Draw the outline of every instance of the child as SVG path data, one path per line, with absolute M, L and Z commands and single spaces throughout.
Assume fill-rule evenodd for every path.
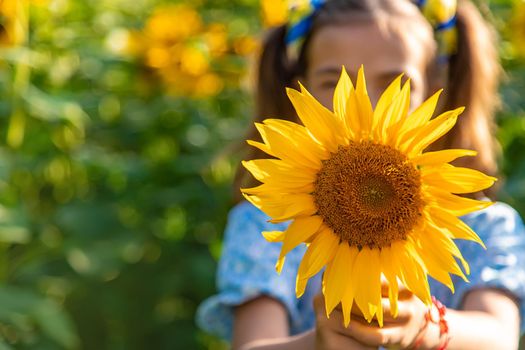
M 198 311 L 198 321 L 203 328 L 231 339 L 234 349 L 376 349 L 380 347 L 435 349 L 517 349 L 519 335 L 525 328 L 525 229 L 517 213 L 509 206 L 498 203 L 482 211 L 467 215 L 461 218 L 475 230 L 487 246 L 487 251 L 469 241 L 456 241 L 471 267 L 470 284 L 454 278 L 455 295 L 442 285 L 430 280 L 432 294 L 450 309 L 446 311 L 437 301 L 431 312 L 436 317 L 439 308 L 446 316 L 447 323 L 436 324 L 426 321 L 427 307 L 407 290 L 400 290 L 399 317 L 392 319 L 385 310 L 385 325 L 382 329 L 353 315 L 349 328 L 343 328 L 340 310 L 336 309 L 327 320 L 320 290 L 321 272 L 311 281 L 301 299 L 295 299 L 295 278 L 304 250 L 303 245 L 289 253 L 281 276 L 277 275 L 274 268 L 280 249 L 280 244 L 266 242 L 260 232 L 286 229 L 287 224 L 269 224 L 267 216 L 247 202 L 240 202 L 230 212 L 218 274 L 219 294 L 205 301 Z M 373 104 L 390 81 L 402 72 L 411 80 L 411 103 L 414 108 L 440 87 L 445 89 L 441 110 L 448 110 L 461 106 L 467 106 L 456 127 L 433 148 L 464 148 L 478 150 L 478 156 L 463 161 L 463 165 L 494 175 L 496 144 L 491 133 L 499 69 L 492 34 L 473 5 L 467 1 L 458 1 L 457 12 L 451 1 L 419 1 L 418 5 L 408 0 L 310 0 L 311 12 L 303 15 L 298 21 L 273 29 L 266 38 L 260 60 L 256 122 L 272 116 L 297 121 L 297 117 L 286 97 L 285 86 L 295 87 L 299 79 L 321 103 L 330 108 L 333 91 L 343 64 L 353 78 L 362 63 L 365 67 L 369 95 Z M 240 169 L 235 187 L 253 187 L 244 170 Z M 252 148 L 246 159 L 268 158 Z M 259 138 L 254 127 L 249 139 Z M 388 299 L 384 298 L 384 308 L 388 311 Z M 476 197 L 484 197 L 490 193 L 479 193 Z

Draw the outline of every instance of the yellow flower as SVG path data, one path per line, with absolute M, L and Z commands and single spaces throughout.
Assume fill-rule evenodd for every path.
M 227 52 L 228 48 L 228 34 L 227 29 L 225 25 L 220 23 L 213 23 L 207 28 L 205 33 L 203 34 L 205 43 L 206 43 L 210 53 L 214 57 L 221 57 Z
M 261 9 L 263 20 L 264 26 L 267 27 L 279 26 L 287 22 L 289 13 L 288 6 L 288 2 L 285 0 L 261 0 Z
M 0 47 L 4 46 L 8 47 L 20 45 L 25 42 L 27 33 L 27 24 L 28 20 L 27 15 L 27 8 L 28 4 L 26 0 L 0 0 Z
M 159 70 L 158 72 L 166 87 L 168 93 L 175 96 L 184 96 L 200 98 L 210 97 L 216 95 L 221 92 L 224 86 L 224 82 L 219 76 L 214 73 L 209 72 L 198 76 L 190 75 L 172 67 L 167 67 L 169 68 Z
M 203 52 L 197 48 L 192 46 L 187 46 L 182 51 L 180 63 L 181 67 L 181 71 L 187 74 L 195 76 L 199 76 L 205 74 L 209 69 L 209 60 Z
M 171 51 L 169 48 L 162 46 L 152 46 L 147 49 L 146 54 L 146 65 L 147 65 L 153 68 L 161 68 L 168 67 L 172 62 L 172 56 Z
M 235 53 L 242 56 L 246 56 L 251 54 L 260 50 L 261 43 L 255 38 L 251 36 L 242 36 L 235 39 L 233 43 L 233 48 Z
M 423 12 L 425 16 L 433 25 L 445 23 L 449 21 L 456 14 L 457 10 L 457 0 L 428 0 L 423 6 Z
M 525 57 L 525 2 L 521 1 L 516 1 L 513 8 L 512 15 L 509 28 L 508 29 L 512 44 L 520 57 Z
M 198 12 L 190 6 L 180 4 L 178 5 L 163 6 L 156 9 L 153 15 L 148 19 L 145 30 L 146 36 L 151 40 L 161 42 L 168 44 L 182 40 L 199 32 L 202 26 L 202 20 Z
M 195 81 L 193 92 L 196 97 L 205 97 L 217 95 L 223 88 L 224 84 L 222 80 L 218 75 L 212 73 L 208 73 L 201 76 Z
M 143 54 L 145 47 L 145 41 L 143 35 L 139 31 L 120 28 L 116 28 L 110 32 L 105 41 L 105 45 L 109 51 L 113 53 L 118 55 L 135 57 Z
M 457 217 L 486 207 L 493 203 L 464 198 L 456 194 L 476 192 L 491 186 L 496 179 L 475 170 L 453 166 L 448 163 L 459 157 L 476 155 L 473 150 L 452 149 L 422 153 L 426 148 L 452 128 L 463 108 L 452 110 L 431 119 L 441 91 L 437 92 L 410 114 L 410 82 L 401 85 L 401 75 L 384 92 L 373 110 L 367 93 L 364 72 L 360 67 L 355 88 L 344 69 L 334 93 L 333 112 L 324 107 L 301 85 L 301 92 L 288 88 L 287 93 L 303 125 L 272 118 L 256 124 L 264 142 L 247 141 L 277 159 L 258 159 L 242 163 L 262 185 L 242 190 L 246 199 L 271 217 L 273 222 L 293 221 L 286 231 L 262 232 L 269 242 L 284 242 L 275 268 L 280 272 L 288 252 L 303 242 L 308 247 L 298 269 L 296 284 L 297 298 L 303 294 L 308 280 L 326 266 L 323 277 L 323 292 L 325 297 L 327 316 L 341 302 L 346 326 L 350 321 L 350 311 L 355 303 L 370 323 L 375 316 L 380 326 L 384 323 L 381 300 L 381 276 L 388 281 L 390 304 L 393 314 L 397 316 L 398 280 L 426 304 L 431 305 L 428 274 L 454 291 L 450 273 L 466 279 L 469 268 L 453 239 L 467 239 L 483 244 L 479 237 Z M 458 265 L 456 258 L 461 262 L 465 273 Z
M 227 28 L 223 23 L 217 23 L 205 24 L 196 9 L 185 4 L 177 4 L 158 7 L 149 18 L 144 29 L 139 37 L 137 43 L 142 45 L 134 45 L 141 49 L 135 51 L 140 54 L 144 64 L 152 70 L 164 84 L 167 92 L 175 96 L 198 97 L 209 97 L 217 94 L 224 88 L 224 82 L 214 69 L 214 64 L 230 51 Z M 108 46 L 119 48 L 120 41 L 108 42 Z M 123 39 L 122 37 L 115 35 L 115 39 Z

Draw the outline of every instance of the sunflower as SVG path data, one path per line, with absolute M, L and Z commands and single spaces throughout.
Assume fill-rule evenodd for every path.
M 477 153 L 471 150 L 453 149 L 422 153 L 426 148 L 453 127 L 464 108 L 448 111 L 432 119 L 441 90 L 436 93 L 410 114 L 410 84 L 408 80 L 401 88 L 401 75 L 383 92 L 374 110 L 368 97 L 363 67 L 359 69 L 355 89 L 344 67 L 333 96 L 333 112 L 323 106 L 300 84 L 300 91 L 287 88 L 287 93 L 303 125 L 280 119 L 269 119 L 255 124 L 264 142 L 248 141 L 250 145 L 258 148 L 274 158 L 245 161 L 241 162 L 262 185 L 241 190 L 248 201 L 271 217 L 271 222 L 292 222 L 285 231 L 262 232 L 269 242 L 282 242 L 282 248 L 276 266 L 278 273 L 282 269 L 286 254 L 301 243 L 306 243 L 307 249 L 298 269 L 296 284 L 296 297 L 303 295 L 308 280 L 325 267 L 321 288 L 325 297 L 327 318 L 338 304 L 342 305 L 345 327 L 349 324 L 352 307 L 355 303 L 369 323 L 375 317 L 379 325 L 383 325 L 381 278 L 388 280 L 388 295 L 393 316 L 397 316 L 398 280 L 428 306 L 432 304 L 427 275 L 432 277 L 454 290 L 451 273 L 465 279 L 470 268 L 455 244 L 453 239 L 464 239 L 477 242 L 484 247 L 483 242 L 458 216 L 487 207 L 493 203 L 466 198 L 457 195 L 480 191 L 491 186 L 496 179 L 473 169 L 452 166 L 450 162 L 462 156 L 473 156 Z
M 289 13 L 287 2 L 283 0 L 261 0 L 261 12 L 264 26 L 268 28 L 281 25 L 287 22 L 288 17 Z
M 26 1 L 16 0 L 0 0 L 0 47 L 11 47 L 23 44 L 26 39 L 27 33 L 27 8 L 28 4 Z
M 515 2 L 512 10 L 512 14 L 510 22 L 507 28 L 507 31 L 516 52 L 521 58 L 525 57 L 525 2 L 521 1 Z

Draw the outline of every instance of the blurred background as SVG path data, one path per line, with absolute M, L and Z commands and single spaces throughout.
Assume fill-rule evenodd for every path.
M 0 0 L 0 349 L 225 349 L 228 345 L 198 330 L 193 320 L 197 305 L 214 291 L 214 277 L 226 215 L 233 202 L 231 184 L 238 160 L 236 149 L 249 122 L 251 113 L 250 91 L 252 66 L 262 28 L 282 20 L 279 13 L 263 12 L 259 0 L 201 0 L 189 1 L 145 0 Z M 525 213 L 525 2 L 506 0 L 477 1 L 485 16 L 497 27 L 501 38 L 500 55 L 507 74 L 501 88 L 502 109 L 498 116 L 499 138 L 505 154 L 500 165 L 505 179 L 499 198 Z

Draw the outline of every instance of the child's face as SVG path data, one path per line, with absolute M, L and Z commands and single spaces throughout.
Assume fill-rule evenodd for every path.
M 354 82 L 358 68 L 363 64 L 367 83 L 368 92 L 374 107 L 382 92 L 394 78 L 403 72 L 405 78 L 411 78 L 411 106 L 418 106 L 426 96 L 427 84 L 426 69 L 429 53 L 429 45 L 424 45 L 425 34 L 421 32 L 415 35 L 405 30 L 390 31 L 375 22 L 371 21 L 358 24 L 325 26 L 315 33 L 311 40 L 308 53 L 308 66 L 306 72 L 305 82 L 310 92 L 327 108 L 332 108 L 332 95 L 340 74 L 343 64 Z M 430 33 L 428 40 L 433 40 Z

